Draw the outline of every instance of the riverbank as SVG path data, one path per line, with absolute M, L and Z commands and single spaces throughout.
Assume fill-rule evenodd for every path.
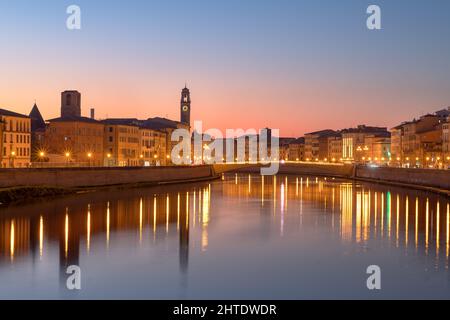
M 310 175 L 314 176 L 333 177 L 358 181 L 388 185 L 432 192 L 450 197 L 450 170 L 424 169 L 395 168 L 393 167 L 379 167 L 361 166 L 349 164 L 290 163 L 280 164 L 279 174 Z M 239 168 L 236 172 L 259 173 L 259 168 Z
M 181 166 L 177 167 L 138 167 L 116 168 L 68 168 L 24 169 L 0 169 L 0 205 L 5 205 L 13 203 L 26 201 L 37 198 L 52 197 L 70 194 L 89 192 L 107 188 L 127 188 L 196 182 L 200 182 L 219 178 L 212 166 Z

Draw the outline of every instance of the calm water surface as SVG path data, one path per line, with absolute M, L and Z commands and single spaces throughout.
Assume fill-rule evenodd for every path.
M 215 182 L 153 188 L 116 190 L 85 194 L 0 209 L 0 298 L 81 298 L 220 299 L 382 298 L 450 298 L 449 245 L 450 223 L 449 199 L 419 191 L 339 180 L 301 176 L 262 177 L 257 175 L 230 174 Z M 382 291 L 369 291 L 366 286 L 366 268 L 373 264 L 381 266 Z M 74 292 L 66 289 L 66 268 L 71 265 L 81 266 L 82 290 Z

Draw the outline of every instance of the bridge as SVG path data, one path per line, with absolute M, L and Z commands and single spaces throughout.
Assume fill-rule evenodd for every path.
M 325 176 L 343 178 L 351 178 L 355 176 L 356 165 L 350 164 L 343 164 L 319 163 L 282 161 L 284 162 L 279 163 L 278 174 L 289 174 L 308 175 Z M 220 174 L 232 172 L 259 173 L 262 167 L 267 167 L 270 165 L 265 165 L 258 163 L 225 163 L 221 164 L 213 164 L 213 169 L 216 174 Z

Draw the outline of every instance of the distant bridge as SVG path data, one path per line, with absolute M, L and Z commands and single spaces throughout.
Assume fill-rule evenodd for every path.
M 350 164 L 330 164 L 298 162 L 284 162 L 279 164 L 279 174 L 297 174 L 312 175 L 336 177 L 351 178 L 354 174 L 354 170 L 355 166 Z M 213 167 L 216 174 L 220 174 L 230 172 L 249 172 L 254 173 L 259 172 L 260 167 L 265 167 L 269 166 L 258 163 L 225 163 L 223 164 L 214 164 Z

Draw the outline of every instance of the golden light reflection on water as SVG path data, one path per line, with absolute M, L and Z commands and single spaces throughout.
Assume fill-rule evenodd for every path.
M 43 255 L 44 237 L 44 221 L 42 216 L 40 216 L 39 231 L 39 251 L 40 257 L 41 259 Z
M 439 252 L 440 236 L 440 204 L 441 203 L 437 202 L 436 215 L 436 255 L 439 256 Z
M 416 197 L 415 218 L 415 242 L 416 248 L 417 250 L 418 242 L 418 232 L 419 228 L 418 224 L 419 208 L 419 199 L 420 198 Z
M 65 256 L 67 259 L 69 247 L 69 220 L 68 207 L 66 210 L 65 221 L 65 225 L 64 229 L 65 239 L 64 244 L 65 242 L 64 253 L 65 251 Z
M 87 222 L 87 231 L 86 240 L 87 250 L 89 253 L 90 249 L 90 243 L 91 225 L 91 220 L 90 205 L 88 205 Z
M 428 254 L 429 240 L 429 200 L 427 197 L 426 201 L 426 205 L 425 230 L 425 248 L 426 254 Z
M 210 219 L 210 185 L 209 187 L 204 189 L 203 191 L 203 195 L 202 200 L 203 198 L 202 207 L 202 240 L 201 245 L 202 251 L 206 251 L 208 247 L 209 240 L 208 235 L 208 227 Z
M 107 203 L 106 221 L 106 240 L 107 246 L 109 246 L 110 236 L 110 202 Z
M 10 232 L 10 254 L 11 260 L 14 260 L 15 246 L 15 221 L 13 220 L 11 221 Z
M 409 198 L 410 197 L 406 196 L 406 200 L 405 217 L 406 215 L 405 222 L 405 245 L 408 246 L 409 232 Z
M 447 233 L 446 240 L 446 254 L 447 258 L 449 256 L 450 242 L 450 204 L 447 204 L 447 211 L 446 228 L 446 235 Z M 448 262 L 447 260 L 446 266 L 448 269 Z
M 168 237 L 179 234 L 184 264 L 187 260 L 186 253 L 191 246 L 203 252 L 214 248 L 214 233 L 211 233 L 210 226 L 218 211 L 227 212 L 228 208 L 221 204 L 214 206 L 215 202 L 223 198 L 237 208 L 243 204 L 254 202 L 260 211 L 261 219 L 267 215 L 278 236 L 286 236 L 305 228 L 315 227 L 327 234 L 333 234 L 344 243 L 366 243 L 374 239 L 388 243 L 394 248 L 401 247 L 410 253 L 410 249 L 422 255 L 429 255 L 444 262 L 447 269 L 450 250 L 450 208 L 448 199 L 428 194 L 418 195 L 412 191 L 329 179 L 293 176 L 264 177 L 252 175 L 232 175 L 211 184 L 206 184 L 165 192 L 123 196 L 119 194 L 107 200 L 72 202 L 54 211 L 43 212 L 40 208 L 36 214 L 18 211 L 12 216 L 8 216 L 8 209 L 4 209 L 0 219 L 0 255 L 15 263 L 18 256 L 26 255 L 35 250 L 38 257 L 42 257 L 50 247 L 46 242 L 59 240 L 62 258 L 67 260 L 84 252 L 93 254 L 102 247 L 109 250 L 111 236 L 122 231 L 133 231 L 136 238 L 136 245 L 144 244 L 152 233 L 154 241 L 167 241 Z M 92 246 L 93 242 L 106 237 L 106 244 Z M 85 239 L 86 245 L 80 248 L 79 243 Z

